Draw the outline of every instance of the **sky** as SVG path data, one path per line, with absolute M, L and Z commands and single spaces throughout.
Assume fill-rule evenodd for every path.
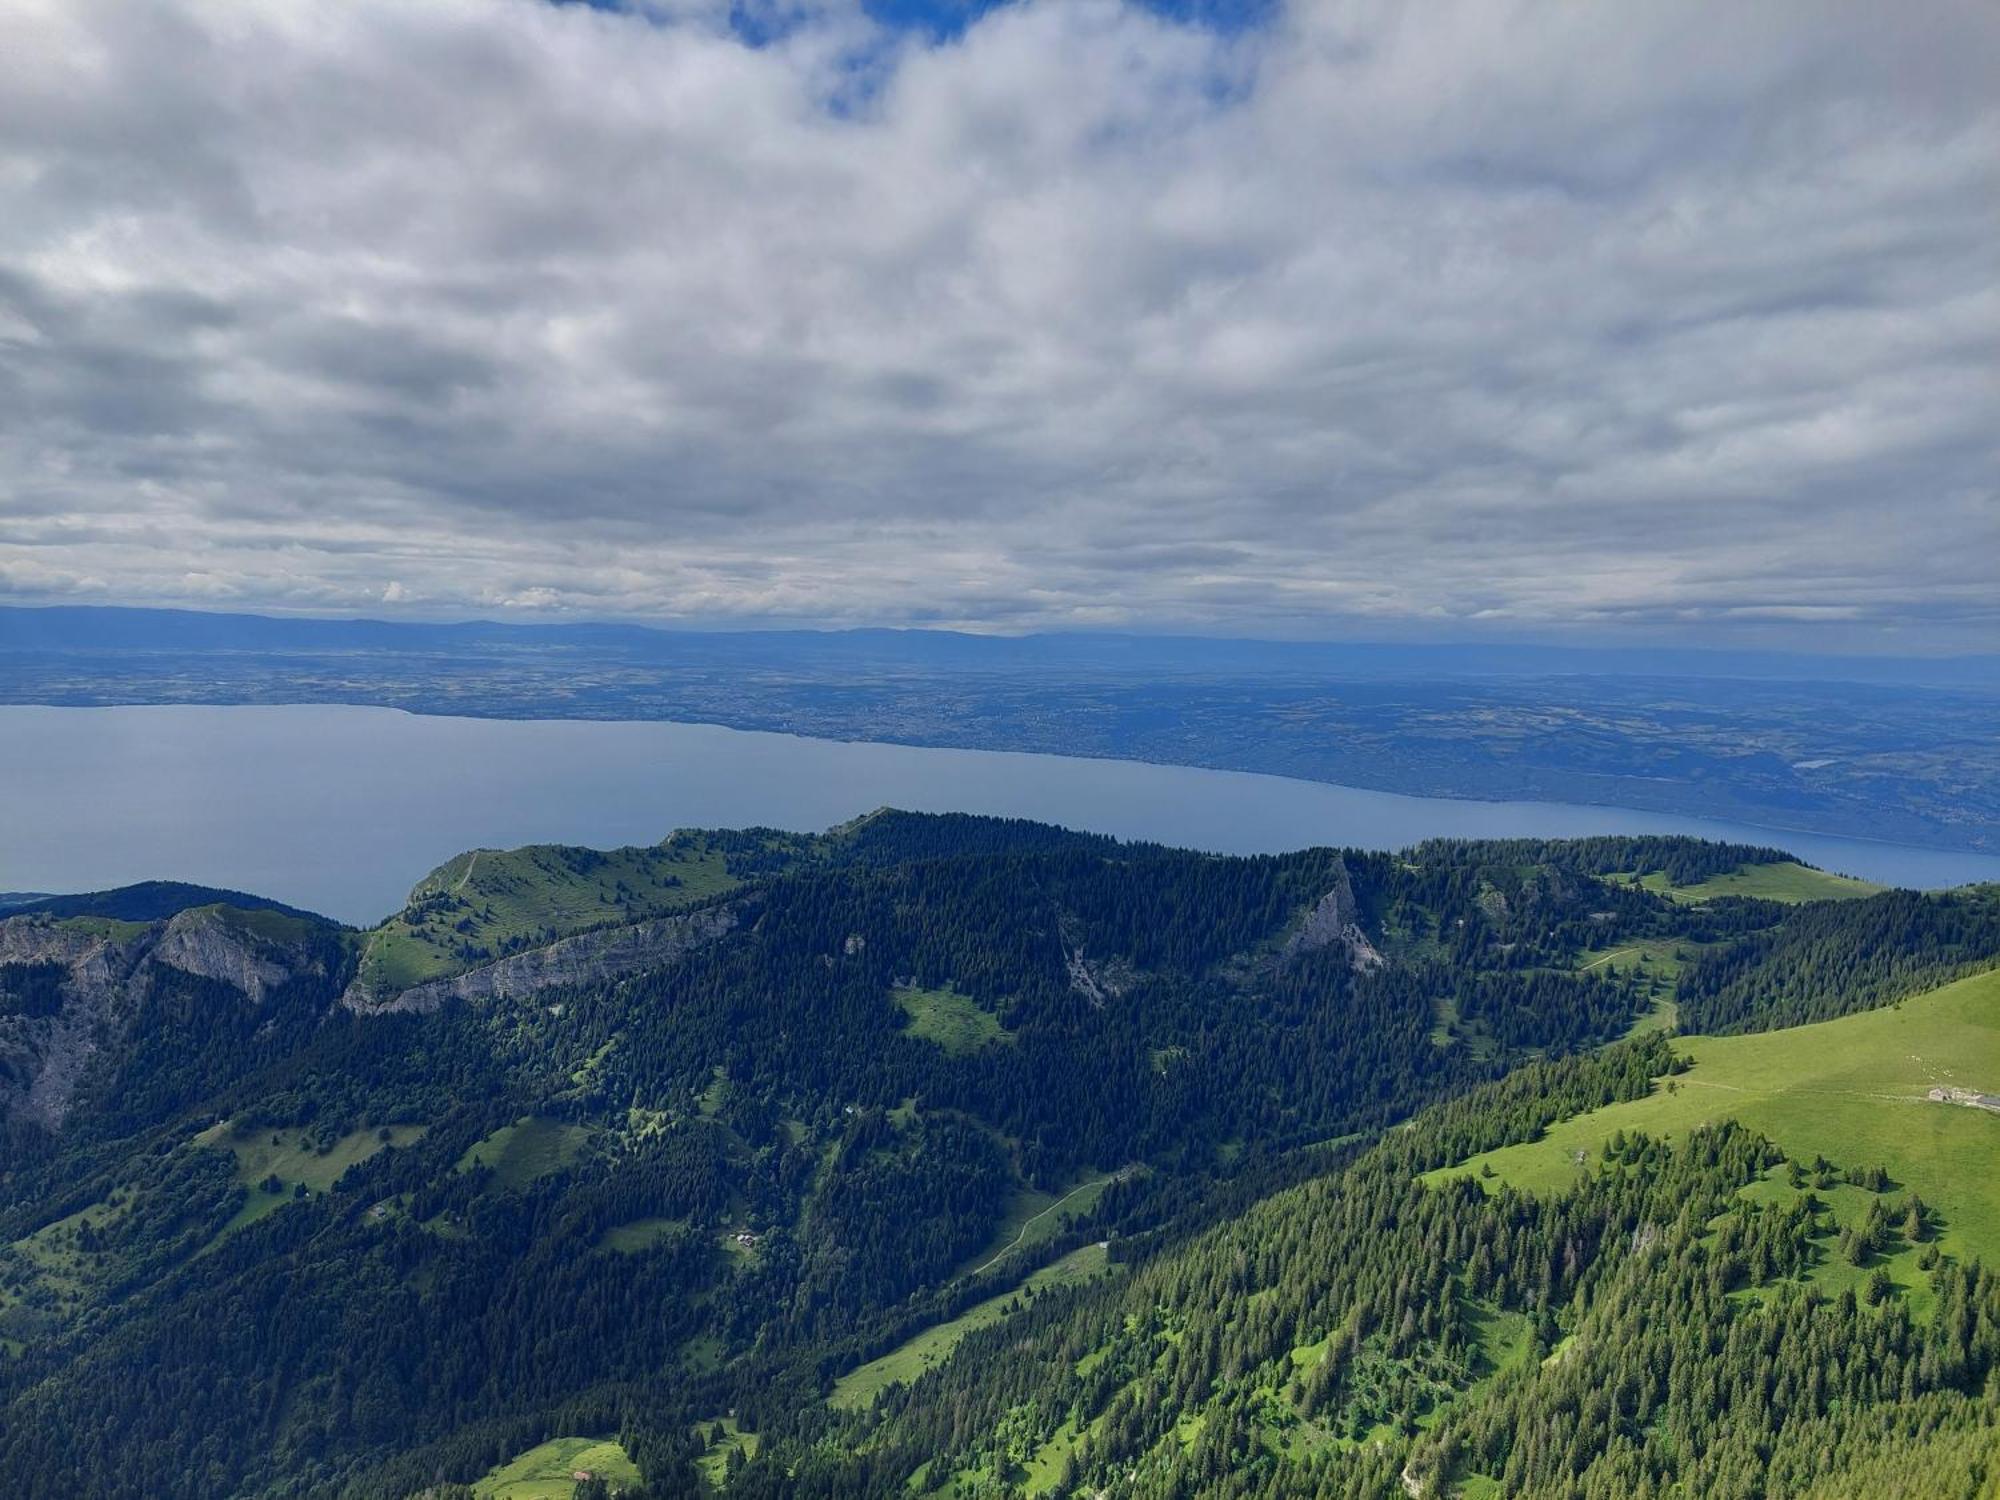
M 1639 640 L 1928 652 L 2000 647 L 2000 5 L 1967 3 L 1215 0 L 649 0 L 627 7 L 513 0 L 5 0 L 0 5 L 0 597 L 19 603 L 146 604 L 370 616 L 635 619 L 670 624 L 933 624 L 994 631 L 1113 629 L 1318 637 Z

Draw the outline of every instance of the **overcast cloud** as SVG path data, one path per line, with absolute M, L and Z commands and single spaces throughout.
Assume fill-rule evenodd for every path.
M 0 0 L 0 590 L 19 600 L 455 615 L 1214 629 L 1289 634 L 1628 631 L 2000 649 L 2000 6 L 1942 3 L 1295 4 L 1229 35 L 1107 0 L 1014 4 L 949 40 L 874 27 L 854 4 L 784 5 L 778 41 L 746 46 L 719 0 L 679 0 L 625 15 L 515 1 Z

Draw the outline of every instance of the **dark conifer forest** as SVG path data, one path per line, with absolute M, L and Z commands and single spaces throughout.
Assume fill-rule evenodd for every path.
M 1782 853 L 1669 839 L 1431 843 L 1399 855 L 1330 850 L 1229 859 L 997 820 L 880 813 L 815 839 L 752 829 L 662 846 L 702 877 L 605 888 L 598 915 L 551 917 L 515 949 L 565 955 L 533 972 L 460 953 L 461 991 L 356 985 L 374 935 L 229 893 L 163 885 L 25 912 L 0 924 L 0 1487 L 19 1497 L 454 1496 L 555 1438 L 615 1442 L 631 1469 L 575 1479 L 577 1495 L 782 1497 L 1988 1494 L 2000 1478 L 2000 1286 L 1975 1237 L 1874 1159 L 1803 1158 L 1742 1122 L 1594 1139 L 1553 1185 L 1519 1184 L 1486 1160 L 1593 1111 L 1698 1085 L 1678 1035 L 1748 1035 L 1890 1007 L 2000 963 L 2000 902 L 1990 890 L 1780 902 L 1686 893 Z M 496 911 L 475 885 L 458 906 L 419 893 L 400 930 L 420 935 Z

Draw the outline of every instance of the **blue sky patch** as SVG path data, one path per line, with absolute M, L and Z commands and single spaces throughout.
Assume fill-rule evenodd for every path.
M 960 35 L 975 19 L 1011 0 L 864 0 L 865 9 L 880 23 L 904 29 L 922 30 L 940 38 Z M 1277 0 L 1131 0 L 1140 7 L 1181 23 L 1202 25 L 1226 32 L 1240 31 L 1264 23 L 1276 8 Z
M 956 38 L 986 13 L 1021 0 L 862 0 L 864 10 L 878 23 L 899 30 L 921 32 L 938 41 Z M 1244 31 L 1265 23 L 1275 11 L 1280 0 L 1127 0 L 1130 4 L 1181 24 L 1200 25 L 1226 34 Z M 749 45 L 764 46 L 784 35 L 810 13 L 811 7 L 778 0 L 731 0 L 730 22 L 737 35 Z M 630 0 L 550 0 L 557 5 L 580 5 L 593 9 L 620 13 L 634 8 Z

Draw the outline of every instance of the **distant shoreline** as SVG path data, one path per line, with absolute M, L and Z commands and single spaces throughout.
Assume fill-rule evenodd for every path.
M 607 847 L 654 842 L 676 827 L 768 826 L 815 832 L 880 805 L 1013 816 L 1220 853 L 1274 853 L 1318 844 L 1396 850 L 1433 838 L 1564 838 L 1613 833 L 1662 833 L 1783 847 L 1806 863 L 1886 884 L 1932 888 L 2000 878 L 2000 856 L 1810 834 L 1626 808 L 1536 801 L 1429 798 L 1260 773 L 1114 759 L 830 739 L 695 723 L 420 714 L 347 704 L 298 705 L 0 706 L 0 813 L 17 833 L 0 852 L 0 889 L 89 890 L 162 877 L 253 891 L 365 925 L 396 907 L 423 872 L 465 849 L 551 842 Z

